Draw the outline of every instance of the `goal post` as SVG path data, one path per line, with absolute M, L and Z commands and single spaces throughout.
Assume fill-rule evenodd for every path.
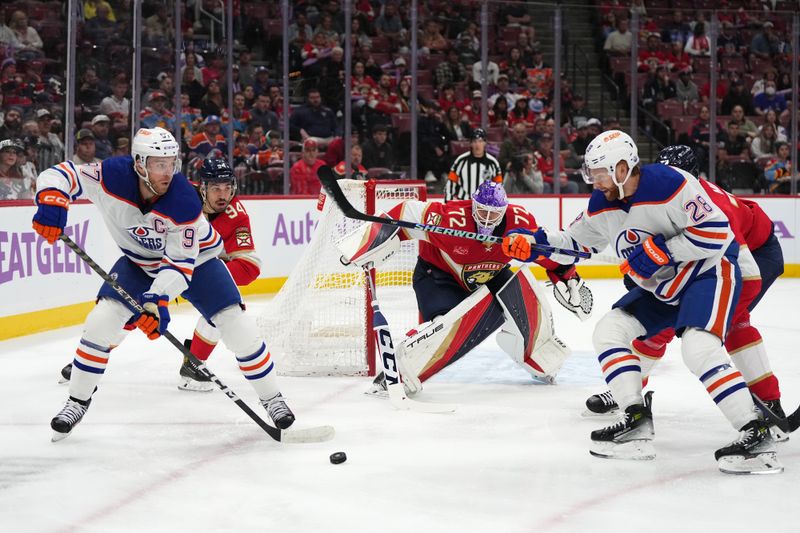
M 372 310 L 369 302 L 365 274 L 359 267 L 342 265 L 335 242 L 364 222 L 345 217 L 333 201 L 323 193 L 320 198 L 321 213 L 312 239 L 281 289 L 257 320 L 259 328 L 275 361 L 278 372 L 287 375 L 375 375 L 375 349 L 372 333 Z M 418 247 L 416 240 L 402 241 L 400 250 L 376 271 L 370 271 L 377 286 L 382 309 L 397 339 L 419 323 L 416 299 L 411 285 Z M 404 200 L 426 200 L 425 182 L 406 180 L 339 180 L 343 191 L 356 208 L 369 214 L 385 212 Z

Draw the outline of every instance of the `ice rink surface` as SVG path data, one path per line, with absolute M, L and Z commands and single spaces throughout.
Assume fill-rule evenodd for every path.
M 557 333 L 574 349 L 554 386 L 535 383 L 490 340 L 427 384 L 419 400 L 460 404 L 455 414 L 438 415 L 395 411 L 387 402 L 363 395 L 370 378 L 282 378 L 282 388 L 298 418 L 297 426 L 334 425 L 338 435 L 328 443 L 283 445 L 273 442 L 222 393 L 196 394 L 175 389 L 180 356 L 165 340 L 151 342 L 135 331 L 114 353 L 88 414 L 67 440 L 51 444 L 49 422 L 66 400 L 67 386 L 56 384 L 60 368 L 70 360 L 80 334 L 79 326 L 0 343 L 3 394 L 0 412 L 0 532 L 116 531 L 259 531 L 280 533 L 389 532 L 620 532 L 767 531 L 771 533 L 800 531 L 795 505 L 800 489 L 800 433 L 777 447 L 786 473 L 772 476 L 730 476 L 718 472 L 712 452 L 736 436 L 699 383 L 682 364 L 676 341 L 652 378 L 657 457 L 654 461 L 632 462 L 599 459 L 588 455 L 589 433 L 609 420 L 581 418 L 585 397 L 606 390 L 590 344 L 593 324 L 623 291 L 619 280 L 588 280 L 595 296 L 595 316 L 583 324 L 553 303 Z M 800 402 L 800 312 L 800 280 L 779 280 L 754 313 L 782 387 L 784 408 L 792 411 Z M 208 366 L 258 412 L 265 414 L 235 364 L 232 354 L 220 347 Z M 179 339 L 190 335 L 196 316 L 187 303 L 174 307 L 171 329 Z M 335 451 L 346 451 L 348 462 L 332 466 L 327 457 Z M 257 313 L 267 300 L 249 299 L 249 309 Z

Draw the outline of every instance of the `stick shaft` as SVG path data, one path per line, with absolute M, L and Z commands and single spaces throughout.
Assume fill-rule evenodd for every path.
M 176 338 L 168 331 L 164 331 L 163 336 L 187 358 L 193 368 L 216 384 L 219 389 L 241 409 L 272 438 L 277 441 L 281 441 L 281 430 L 271 426 L 262 419 L 228 387 L 198 359 Z M 59 238 L 96 272 L 100 277 L 120 295 L 131 309 L 138 313 L 144 312 L 143 307 L 101 267 L 79 246 L 69 237 L 62 233 Z

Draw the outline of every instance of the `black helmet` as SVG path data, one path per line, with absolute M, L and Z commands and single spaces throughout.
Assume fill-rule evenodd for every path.
M 663 148 L 656 158 L 656 162 L 676 167 L 689 173 L 697 178 L 699 171 L 697 160 L 694 152 L 691 147 L 684 145 L 676 145 Z
M 211 157 L 204 160 L 202 166 L 199 170 L 198 177 L 201 184 L 206 183 L 232 183 L 235 188 L 236 182 L 235 177 L 227 161 L 223 158 Z
M 214 157 L 204 159 L 203 164 L 198 173 L 198 177 L 200 185 L 199 190 L 205 204 L 207 201 L 207 194 L 208 186 L 212 184 L 231 184 L 231 194 L 229 200 L 232 200 L 236 193 L 237 185 L 236 178 L 230 167 L 225 159 Z
M 485 141 L 487 139 L 487 135 L 484 129 L 480 128 L 475 128 L 472 133 L 471 138 L 471 140 L 480 139 L 481 139 Z

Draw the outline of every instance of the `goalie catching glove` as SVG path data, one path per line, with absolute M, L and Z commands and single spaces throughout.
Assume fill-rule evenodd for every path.
M 554 268 L 545 271 L 553 287 L 554 298 L 561 305 L 569 311 L 576 315 L 581 321 L 585 321 L 591 316 L 593 305 L 593 296 L 591 291 L 578 274 L 574 265 L 559 265 Z
M 364 223 L 335 243 L 342 254 L 340 261 L 345 265 L 354 264 L 362 268 L 370 263 L 374 268 L 387 261 L 400 247 L 399 228 L 382 224 Z

